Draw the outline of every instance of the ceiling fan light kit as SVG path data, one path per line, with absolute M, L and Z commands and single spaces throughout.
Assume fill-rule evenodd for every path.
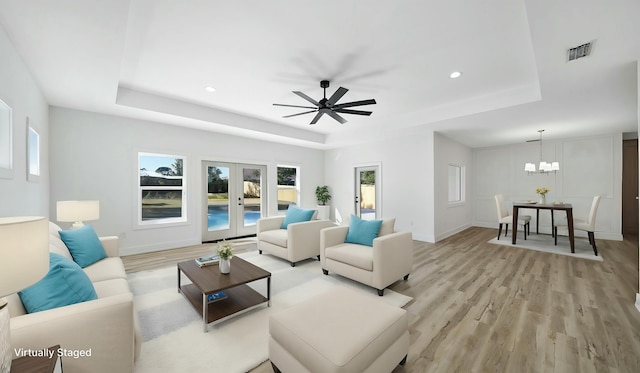
M 316 113 L 310 124 L 316 124 L 325 113 L 343 125 L 348 121 L 338 114 L 348 114 L 369 116 L 373 113 L 370 111 L 347 109 L 357 106 L 376 104 L 375 99 L 371 99 L 344 103 L 340 104 L 336 103 L 349 91 L 345 87 L 340 87 L 327 99 L 326 94 L 326 90 L 330 85 L 330 81 L 326 80 L 321 80 L 320 85 L 324 92 L 323 98 L 317 101 L 300 91 L 294 91 L 292 92 L 315 106 L 307 106 L 283 104 L 274 103 L 273 106 L 293 107 L 297 108 L 312 109 L 304 112 L 283 116 L 283 118 L 288 118 L 311 113 Z
M 544 131 L 544 129 L 538 131 L 540 134 L 540 138 L 537 140 L 530 140 L 529 142 L 535 141 L 539 141 L 540 145 L 540 161 L 539 166 L 537 172 L 535 163 L 525 163 L 525 171 L 529 175 L 535 173 L 539 173 L 548 174 L 552 172 L 555 173 L 560 170 L 559 164 L 560 163 L 556 161 L 548 162 L 542 160 L 542 134 Z

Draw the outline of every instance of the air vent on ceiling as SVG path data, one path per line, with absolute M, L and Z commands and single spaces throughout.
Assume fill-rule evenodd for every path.
M 580 58 L 589 56 L 590 53 L 592 48 L 592 43 L 590 42 L 585 44 L 584 44 L 568 50 L 568 61 L 572 61 Z

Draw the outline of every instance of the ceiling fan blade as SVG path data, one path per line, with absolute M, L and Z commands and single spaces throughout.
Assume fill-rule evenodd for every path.
M 314 110 L 299 113 L 283 116 L 283 118 L 288 118 L 292 117 L 306 114 L 316 112 L 317 110 L 318 109 Z
M 368 116 L 372 114 L 372 112 L 370 111 L 355 110 L 347 109 L 343 109 L 340 108 L 333 110 L 338 113 L 351 114 L 362 115 L 366 115 Z
M 376 104 L 376 103 L 375 99 L 367 99 L 369 100 L 364 100 L 351 102 L 334 105 L 333 108 L 337 109 L 339 108 L 343 108 L 356 106 L 367 105 Z
M 327 103 L 326 101 L 327 106 L 331 106 L 335 105 L 337 101 L 345 95 L 348 91 L 348 89 L 341 87 L 340 86 L 328 100 Z
M 293 93 L 299 96 L 317 106 L 320 106 L 319 102 L 318 102 L 305 94 L 303 92 L 297 91 L 293 91 Z
M 291 107 L 300 108 L 317 109 L 316 107 L 308 106 L 293 105 L 285 104 L 279 104 L 275 103 L 272 105 L 276 106 Z
M 321 118 L 324 113 L 323 111 L 319 111 L 318 113 L 313 119 L 310 123 L 312 125 L 316 124 L 320 118 Z
M 348 121 L 342 117 L 335 112 L 334 111 L 330 111 L 326 113 L 331 116 L 334 119 L 342 124 L 346 123 Z

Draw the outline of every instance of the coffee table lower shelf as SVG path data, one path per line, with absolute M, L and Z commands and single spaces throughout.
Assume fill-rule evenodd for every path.
M 269 305 L 269 300 L 261 294 L 245 284 L 240 285 L 223 290 L 227 294 L 227 298 L 213 302 L 207 304 L 203 303 L 208 294 L 203 294 L 194 284 L 186 284 L 181 286 L 179 290 L 203 318 L 204 326 L 204 330 L 207 331 L 208 325 L 214 325 L 232 317 L 264 305 Z M 203 317 L 206 311 L 208 317 Z

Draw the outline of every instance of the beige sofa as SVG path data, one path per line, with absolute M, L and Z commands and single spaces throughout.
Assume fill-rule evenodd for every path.
M 323 229 L 320 235 L 320 257 L 323 274 L 328 275 L 330 271 L 351 279 L 376 288 L 380 296 L 384 294 L 384 289 L 401 278 L 408 279 L 413 264 L 413 242 L 411 232 L 394 232 L 393 227 L 396 219 L 383 220 L 378 237 L 373 240 L 373 246 L 369 246 L 350 243 L 345 243 L 349 226 L 340 226 Z
M 18 295 L 13 294 L 6 298 L 9 303 L 12 351 L 20 348 L 29 349 L 42 349 L 56 345 L 60 345 L 67 355 L 62 357 L 63 369 L 65 373 L 91 372 L 92 373 L 133 372 L 134 361 L 139 354 L 141 345 L 141 336 L 133 302 L 133 296 L 129 288 L 123 263 L 119 256 L 118 238 L 114 236 L 100 238 L 108 257 L 85 268 L 85 272 L 91 280 L 99 299 L 38 312 L 27 314 Z M 71 255 L 58 234 L 59 228 L 55 223 L 50 223 L 50 251 L 72 259 Z M 78 356 L 82 354 L 91 356 Z
M 329 220 L 313 220 L 303 222 L 288 224 L 287 229 L 280 229 L 286 216 L 277 216 L 258 219 L 257 224 L 257 232 L 258 248 L 260 255 L 264 251 L 271 254 L 289 261 L 293 267 L 296 262 L 310 258 L 317 257 L 320 255 L 319 243 L 320 241 L 320 230 L 324 228 L 335 226 L 335 224 Z

